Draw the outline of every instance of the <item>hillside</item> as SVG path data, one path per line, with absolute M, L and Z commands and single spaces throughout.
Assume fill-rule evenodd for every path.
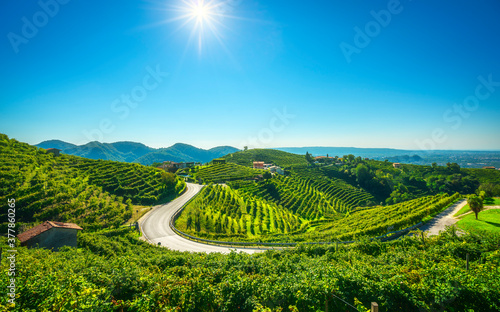
M 46 220 L 75 222 L 87 229 L 95 229 L 119 225 L 131 217 L 133 204 L 150 205 L 178 195 L 184 188 L 184 182 L 172 175 L 157 169 L 140 165 L 109 161 L 93 160 L 64 154 L 58 157 L 48 153 L 44 150 L 9 138 L 2 134 L 0 138 L 0 174 L 2 178 L 0 184 L 1 217 L 6 221 L 7 199 L 13 197 L 16 201 L 16 222 L 23 223 L 41 222 Z
M 224 156 L 224 157 L 228 162 L 233 163 L 244 166 L 252 167 L 253 161 L 262 161 L 266 163 L 270 163 L 286 168 L 297 166 L 303 166 L 308 165 L 304 155 L 298 155 L 276 150 L 268 149 L 251 149 L 246 151 L 241 151 Z
M 207 183 L 225 183 L 227 186 L 210 186 L 204 189 L 196 199 L 188 205 L 175 224 L 180 230 L 194 236 L 218 240 L 247 241 L 269 241 L 273 242 L 349 240 L 365 236 L 373 237 L 412 226 L 435 215 L 465 195 L 488 189 L 493 195 L 500 190 L 500 171 L 481 169 L 463 169 L 451 163 L 446 166 L 395 165 L 387 161 L 368 160 L 348 154 L 343 158 L 322 159 L 319 164 L 307 164 L 304 156 L 273 150 L 258 149 L 239 152 L 225 156 L 227 164 L 218 164 L 184 170 L 188 174 Z M 263 174 L 267 171 L 250 169 L 254 160 L 277 164 L 287 168 L 284 175 Z
M 137 235 L 126 228 L 95 233 L 82 232 L 79 236 L 79 249 L 66 248 L 58 252 L 18 247 L 16 267 L 23 274 L 16 275 L 17 291 L 16 310 L 21 311 L 237 311 L 245 312 L 284 311 L 322 312 L 327 304 L 329 311 L 353 311 L 343 301 L 358 307 L 358 311 L 369 311 L 370 302 L 378 302 L 381 311 L 498 311 L 500 307 L 500 282 L 498 236 L 466 234 L 458 238 L 451 231 L 436 237 L 406 237 L 390 243 L 370 242 L 366 241 L 349 245 L 314 245 L 285 250 L 272 250 L 259 254 L 249 255 L 242 253 L 220 254 L 182 253 L 151 245 L 137 239 Z M 7 296 L 0 296 L 0 310 L 8 311 Z M 1 273 L 0 284 L 9 285 L 9 276 Z M 7 238 L 0 237 L 0 247 L 8 251 Z M 466 254 L 469 254 L 469 270 L 466 270 Z M 2 266 L 8 265 L 8 259 L 3 257 Z
M 57 148 L 62 150 L 62 153 L 72 155 L 93 159 L 109 160 L 125 162 L 134 162 L 146 165 L 150 165 L 154 163 L 160 163 L 164 161 L 187 162 L 200 162 L 205 163 L 215 158 L 218 158 L 230 153 L 238 151 L 238 149 L 227 146 L 216 147 L 208 150 L 197 148 L 187 144 L 177 143 L 170 147 L 157 149 L 149 147 L 143 144 L 134 142 L 126 142 L 104 143 L 95 141 L 79 146 L 58 140 L 43 141 L 35 146 L 37 146 L 45 149 L 50 148 Z
M 68 149 L 77 147 L 77 145 L 70 143 L 65 142 L 60 140 L 50 140 L 39 143 L 35 146 L 46 149 L 50 148 L 54 148 L 62 150 L 66 150 Z

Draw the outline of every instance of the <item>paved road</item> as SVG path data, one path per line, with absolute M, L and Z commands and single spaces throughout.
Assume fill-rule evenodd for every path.
M 459 220 L 452 216 L 455 214 L 467 204 L 466 199 L 459 201 L 447 209 L 425 224 L 424 226 L 420 227 L 420 230 L 427 231 L 429 235 L 438 235 L 440 232 L 445 230 L 446 226 L 450 226 L 455 224 Z
M 231 248 L 214 246 L 191 241 L 184 238 L 176 234 L 169 226 L 169 222 L 176 210 L 181 207 L 202 189 L 202 185 L 187 183 L 187 189 L 185 193 L 176 199 L 169 203 L 155 208 L 140 219 L 141 232 L 146 240 L 153 244 L 161 243 L 161 246 L 166 247 L 172 250 L 200 252 L 211 253 L 211 252 L 228 253 L 232 250 L 250 253 L 263 252 L 266 249 L 250 248 Z

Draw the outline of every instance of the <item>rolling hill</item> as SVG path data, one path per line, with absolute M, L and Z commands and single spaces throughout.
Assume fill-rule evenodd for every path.
M 51 148 L 61 149 L 64 154 L 79 156 L 91 159 L 111 160 L 125 162 L 134 162 L 146 165 L 150 165 L 156 162 L 170 161 L 181 162 L 200 162 L 205 163 L 215 158 L 221 157 L 227 154 L 236 152 L 238 149 L 228 146 L 215 147 L 211 149 L 207 150 L 195 147 L 187 144 L 177 143 L 170 147 L 157 149 L 149 147 L 141 143 L 131 142 L 127 142 L 103 143 L 95 141 L 82 145 L 76 145 L 58 140 L 48 140 L 35 145 L 44 149 Z
M 0 200 L 0 218 L 7 220 L 7 199 L 14 198 L 17 206 L 16 220 L 19 224 L 37 222 L 48 220 L 77 223 L 87 230 L 94 230 L 109 227 L 117 227 L 131 217 L 133 205 L 151 205 L 176 196 L 185 189 L 184 181 L 161 170 L 136 164 L 112 161 L 95 160 L 64 154 L 56 157 L 42 149 L 11 139 L 0 133 Z
M 304 155 L 298 155 L 282 151 L 270 149 L 252 149 L 245 151 L 241 151 L 226 155 L 224 157 L 228 162 L 233 163 L 244 166 L 252 166 L 253 161 L 262 161 L 266 163 L 270 163 L 286 168 L 296 166 L 306 166 L 307 162 Z

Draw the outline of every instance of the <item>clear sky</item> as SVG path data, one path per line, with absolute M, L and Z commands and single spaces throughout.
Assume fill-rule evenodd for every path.
M 165 147 L 181 142 L 205 148 L 222 145 L 261 147 L 309 146 L 384 147 L 411 149 L 467 149 L 500 150 L 500 1 L 475 1 L 391 0 L 387 1 L 277 0 L 182 1 L 54 0 L 29 1 L 5 0 L 0 3 L 1 36 L 0 43 L 1 75 L 0 110 L 0 132 L 24 142 L 35 144 L 48 139 L 59 139 L 77 144 L 95 140 L 106 142 L 135 141 L 154 147 Z

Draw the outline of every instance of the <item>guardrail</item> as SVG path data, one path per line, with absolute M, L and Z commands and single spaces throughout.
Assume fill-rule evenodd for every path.
M 178 230 L 175 226 L 175 222 L 185 207 L 198 196 L 199 192 L 189 200 L 175 212 L 169 222 L 170 228 L 177 234 L 189 240 L 206 244 L 224 247 L 233 247 L 237 246 L 248 247 L 294 247 L 299 244 L 314 245 L 341 244 L 350 244 L 358 241 L 342 241 L 320 242 L 303 242 L 299 243 L 295 242 L 291 243 L 276 243 L 254 242 L 240 242 L 220 241 L 205 239 L 193 236 Z M 421 222 L 410 227 L 400 230 L 388 233 L 374 238 L 370 238 L 370 241 L 377 240 L 384 242 L 394 240 L 423 225 L 423 223 Z

